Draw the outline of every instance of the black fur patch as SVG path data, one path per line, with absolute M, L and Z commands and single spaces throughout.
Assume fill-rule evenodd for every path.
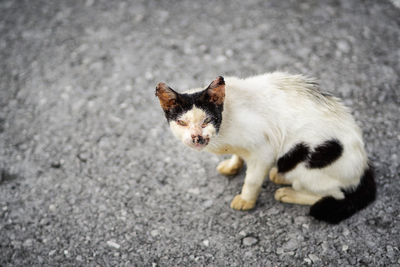
M 376 185 L 374 179 L 374 174 L 372 166 L 368 166 L 363 175 L 358 186 L 357 186 L 355 190 L 342 190 L 345 195 L 345 198 L 341 200 L 338 200 L 332 197 L 325 197 L 320 200 L 313 205 L 310 209 L 310 215 L 319 220 L 325 221 L 329 223 L 336 224 L 345 219 L 351 216 L 358 211 L 364 208 L 369 204 L 375 200 L 376 196 Z
M 325 141 L 325 142 L 313 149 L 311 153 L 309 147 L 305 143 L 300 143 L 295 146 L 289 151 L 281 157 L 278 160 L 277 164 L 279 173 L 284 173 L 289 171 L 296 167 L 298 163 L 305 161 L 308 168 L 322 168 L 328 166 L 340 157 L 343 151 L 343 147 L 340 142 L 336 139 Z
M 169 110 L 165 110 L 165 114 L 168 121 L 177 120 L 180 115 L 190 110 L 195 106 L 205 111 L 209 115 L 211 120 L 210 123 L 212 123 L 218 132 L 222 121 L 223 104 L 219 105 L 212 102 L 210 102 L 210 98 L 205 89 L 205 90 L 198 92 L 190 94 L 177 94 L 177 106 Z
M 176 103 L 177 105 L 173 108 L 165 110 L 165 115 L 168 121 L 168 122 L 172 120 L 177 120 L 180 115 L 188 111 L 193 108 L 193 102 L 191 98 L 189 97 L 187 97 L 183 94 L 178 94 L 176 99 Z
M 343 151 L 343 147 L 340 142 L 336 139 L 332 139 L 332 140 L 327 141 L 320 145 L 316 147 L 312 153 L 310 155 L 307 166 L 309 168 L 322 168 L 328 166 L 340 157 Z
M 297 164 L 307 159 L 309 153 L 309 149 L 307 145 L 303 143 L 299 143 L 290 150 L 288 152 L 278 159 L 277 165 L 279 174 L 280 173 L 284 173 L 289 171 L 296 167 Z

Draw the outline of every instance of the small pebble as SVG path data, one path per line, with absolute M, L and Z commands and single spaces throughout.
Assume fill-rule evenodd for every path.
M 150 233 L 151 236 L 154 237 L 158 236 L 159 235 L 159 231 L 155 229 L 156 230 L 152 230 Z
M 145 73 L 145 78 L 146 80 L 150 80 L 154 78 L 152 77 L 154 77 L 152 73 L 148 71 L 148 72 Z
M 273 207 L 268 210 L 267 211 L 267 215 L 275 215 L 279 213 L 280 212 L 279 209 L 278 209 L 274 207 Z
M 250 249 L 249 251 L 246 251 L 244 255 L 246 258 L 252 258 L 253 257 L 253 253 Z
M 225 55 L 229 57 L 232 57 L 234 53 L 233 52 L 231 49 L 229 49 L 225 51 Z
M 243 238 L 242 243 L 245 246 L 252 246 L 258 243 L 258 239 L 257 238 L 252 236 L 248 236 L 248 237 Z
M 60 161 L 55 161 L 51 163 L 51 167 L 54 168 L 58 169 L 59 168 L 63 165 L 62 164 Z
M 350 52 L 351 46 L 350 48 L 350 44 L 347 41 L 343 40 L 341 40 L 337 42 L 337 45 L 338 49 L 344 53 L 346 53 Z
M 197 195 L 200 194 L 200 189 L 196 187 L 197 188 L 190 188 L 188 191 L 189 193 Z
M 346 236 L 347 236 L 351 233 L 350 232 L 346 227 L 343 231 L 343 235 Z
M 298 224 L 302 224 L 306 223 L 309 219 L 307 217 L 303 216 L 299 216 L 295 218 L 294 219 L 295 223 Z
M 206 208 L 210 208 L 213 204 L 213 200 L 207 200 L 203 202 L 203 207 Z
M 31 247 L 33 243 L 33 240 L 32 239 L 28 239 L 24 241 L 23 246 L 26 247 Z
M 315 264 L 318 260 L 319 262 L 319 257 L 313 254 L 309 254 L 308 256 Z
M 78 158 L 81 162 L 86 163 L 89 157 L 89 154 L 86 152 L 83 152 L 79 153 L 77 157 L 78 157 Z
M 108 246 L 113 248 L 118 249 L 120 248 L 120 245 L 117 243 L 113 241 L 109 240 L 108 242 L 107 240 L 107 244 Z
M 395 254 L 394 250 L 392 246 L 388 245 L 386 248 L 387 252 L 387 256 L 391 259 L 394 259 L 395 258 Z
M 284 249 L 287 251 L 291 251 L 297 248 L 298 246 L 298 242 L 296 240 L 292 239 L 291 239 L 283 245 Z
M 219 55 L 218 57 L 217 55 L 216 62 L 221 63 L 225 62 L 227 59 L 225 56 L 221 55 Z

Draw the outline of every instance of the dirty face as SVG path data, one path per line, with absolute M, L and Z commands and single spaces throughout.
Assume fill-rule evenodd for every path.
M 200 150 L 207 146 L 211 139 L 218 133 L 222 120 L 223 105 L 225 94 L 225 83 L 223 77 L 220 76 L 211 83 L 207 88 L 202 91 L 189 94 L 179 94 L 163 83 L 159 83 L 156 88 L 156 96 L 159 98 L 160 104 L 165 113 L 167 120 L 174 135 L 186 145 L 194 149 Z

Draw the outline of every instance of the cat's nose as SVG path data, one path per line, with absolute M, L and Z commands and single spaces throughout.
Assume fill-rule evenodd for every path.
M 199 135 L 195 136 L 197 135 L 191 135 L 192 139 L 192 143 L 194 144 L 198 143 L 199 144 L 203 144 L 205 143 L 205 139 L 201 136 Z
M 205 145 L 205 140 L 202 136 L 198 136 L 198 143 L 203 145 L 204 143 Z

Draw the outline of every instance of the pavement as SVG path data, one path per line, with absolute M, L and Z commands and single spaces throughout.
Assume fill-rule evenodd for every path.
M 399 164 L 400 150 L 400 6 L 399 1 L 281 1 L 277 0 L 221 1 L 96 1 L 23 1 L 1 0 L 0 8 L 0 266 L 321 266 L 398 266 L 400 262 L 400 196 Z M 162 80 L 178 91 L 206 85 L 218 75 L 247 76 L 280 70 L 317 77 L 323 89 L 343 99 L 362 129 L 368 153 L 376 169 L 378 196 L 375 202 L 349 219 L 333 226 L 307 217 L 308 207 L 278 203 L 272 197 L 278 186 L 266 181 L 255 210 L 247 212 L 234 211 L 229 206 L 231 199 L 240 191 L 245 171 L 233 178 L 222 177 L 214 168 L 223 157 L 189 150 L 172 137 L 154 92 L 156 83 Z

